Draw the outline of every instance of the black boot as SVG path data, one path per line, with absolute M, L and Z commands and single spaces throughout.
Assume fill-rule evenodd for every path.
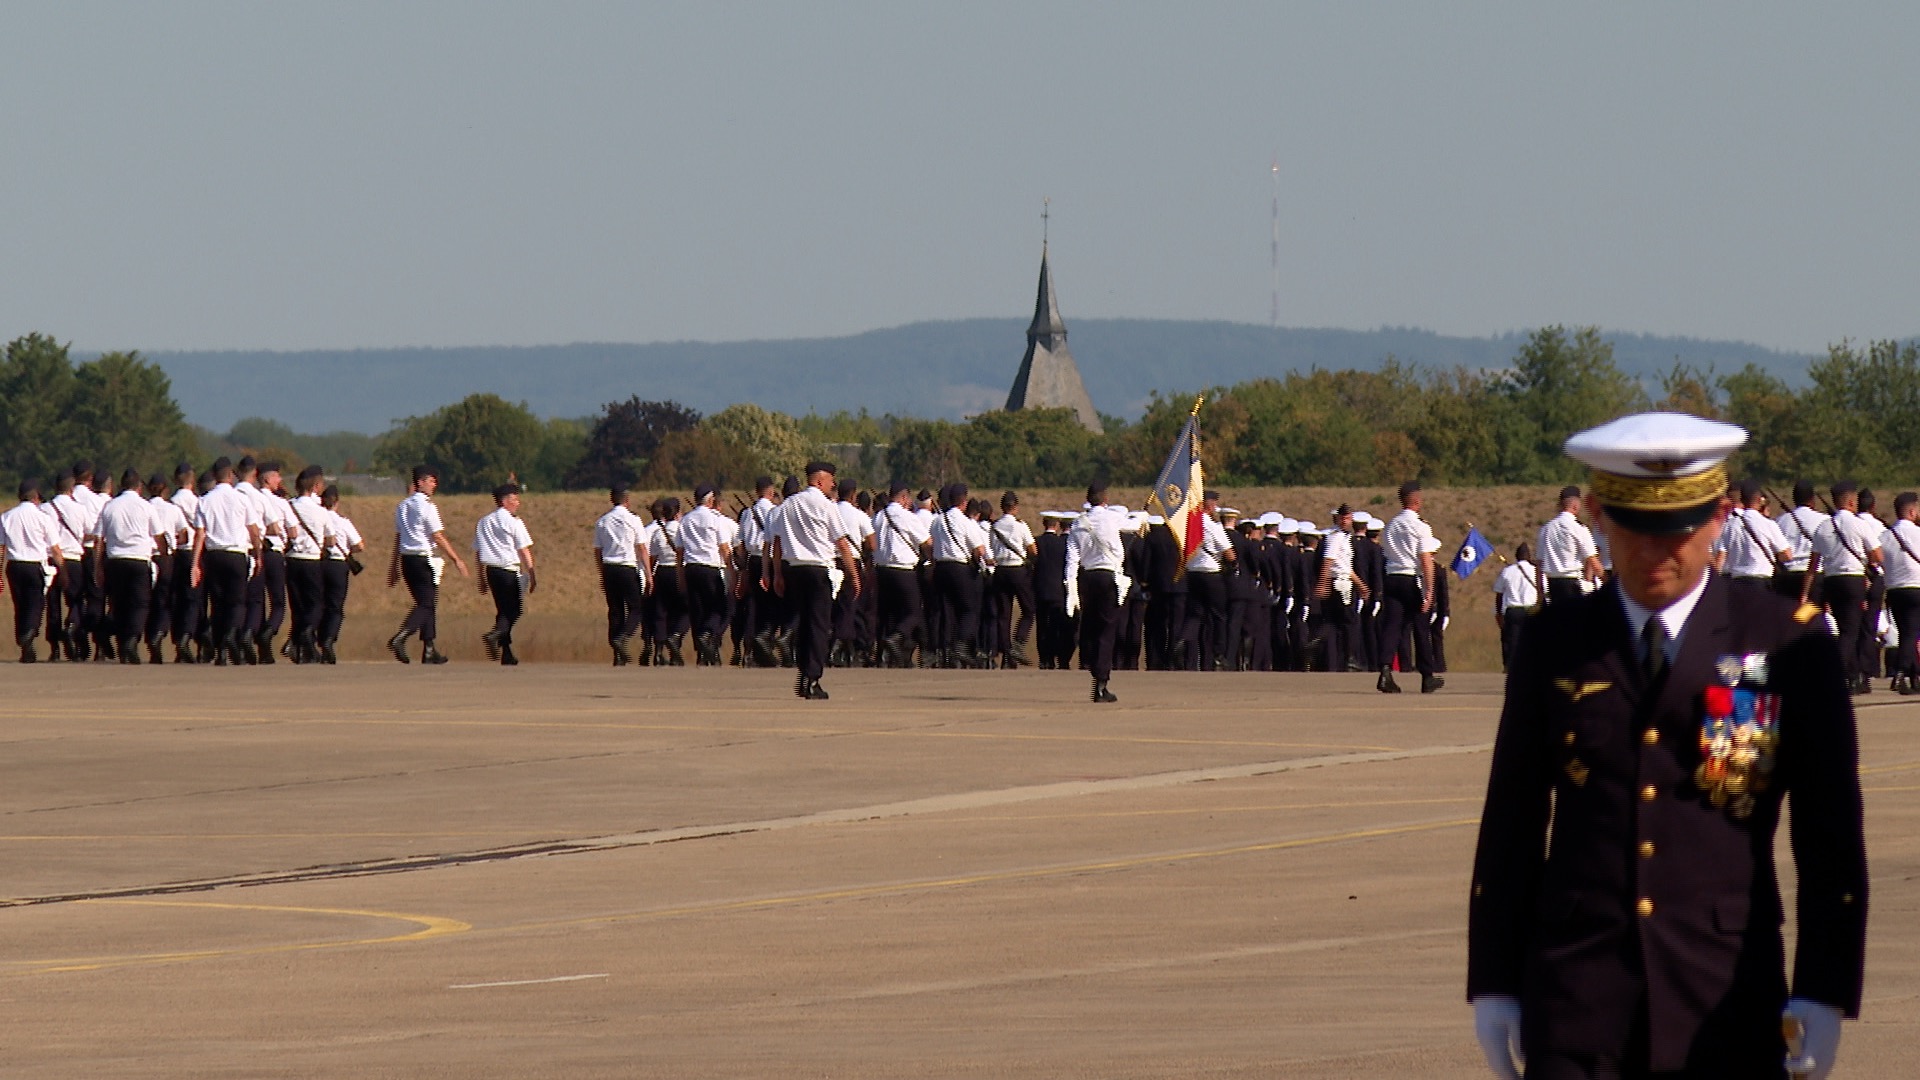
M 1421 694 L 1429 694 L 1439 691 L 1444 685 L 1444 678 L 1438 675 L 1423 675 L 1421 682 Z
M 1095 677 L 1092 682 L 1091 701 L 1095 703 L 1112 703 L 1117 702 L 1117 697 L 1111 693 L 1106 682 Z
M 148 644 L 148 653 L 147 660 L 149 664 L 159 665 L 165 663 L 162 638 L 154 638 Z
M 448 663 L 448 658 L 439 652 L 432 642 L 423 643 L 423 653 L 421 662 L 425 665 L 442 665 Z
M 403 664 L 411 663 L 406 647 L 411 635 L 410 631 L 403 629 L 394 634 L 387 642 L 387 647 L 397 661 Z
M 118 642 L 117 656 L 120 663 L 126 665 L 140 665 L 142 661 L 140 657 L 137 638 L 129 638 Z
M 1390 666 L 1383 666 L 1380 670 L 1376 688 L 1379 692 L 1393 694 L 1402 692 L 1395 679 Z
M 685 631 L 671 635 L 668 644 L 668 665 L 676 667 L 684 666 L 683 648 L 685 636 Z
M 496 661 L 500 659 L 502 644 L 502 635 L 498 629 L 492 629 L 482 635 L 483 648 L 489 660 Z
M 520 663 L 512 650 L 510 642 L 503 642 L 500 649 L 500 664 L 503 666 L 516 666 Z
M 335 642 L 330 639 L 320 641 L 317 648 L 319 661 L 326 665 L 337 665 L 337 655 L 335 651 Z
M 696 639 L 696 653 L 698 666 L 721 666 L 718 637 L 711 633 L 702 633 Z
M 259 664 L 264 665 L 272 665 L 276 662 L 273 644 L 274 633 L 263 630 L 256 637 L 253 643 L 253 648 Z
M 632 663 L 633 659 L 629 648 L 630 636 L 618 636 L 611 641 L 611 646 L 613 653 L 613 667 L 626 666 Z
M 38 632 L 30 631 L 19 639 L 18 643 L 21 650 L 21 663 L 29 664 L 38 662 L 38 658 L 35 643 Z

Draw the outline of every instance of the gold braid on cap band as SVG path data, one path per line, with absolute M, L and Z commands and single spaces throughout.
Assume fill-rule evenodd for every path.
M 1645 511 L 1671 511 L 1688 509 L 1724 495 L 1729 484 L 1725 464 L 1717 464 L 1703 472 L 1683 477 L 1632 477 L 1596 470 L 1590 472 L 1590 489 L 1601 504 L 1621 509 Z

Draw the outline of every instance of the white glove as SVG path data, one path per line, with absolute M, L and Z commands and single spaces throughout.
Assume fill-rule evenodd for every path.
M 1489 1067 L 1494 1074 L 1504 1080 L 1519 1080 L 1524 1063 L 1524 1053 L 1521 1042 L 1521 1006 L 1516 998 L 1504 995 L 1489 995 L 1473 999 L 1475 1033 Z
M 1441 630 L 1444 631 L 1448 626 L 1450 622 L 1450 616 L 1443 616 L 1440 620 L 1439 625 Z
M 1381 602 L 1376 600 L 1372 605 L 1371 615 L 1374 617 L 1378 617 L 1381 610 Z
M 1783 1015 L 1783 1023 L 1797 1021 L 1803 1033 L 1797 1044 L 1790 1038 L 1785 1067 L 1793 1076 L 1810 1080 L 1825 1080 L 1833 1070 L 1841 1033 L 1842 1013 L 1838 1008 L 1800 998 L 1788 1000 Z
M 1292 597 L 1286 597 L 1285 602 L 1284 609 L 1287 614 L 1291 614 L 1295 604 L 1295 599 Z

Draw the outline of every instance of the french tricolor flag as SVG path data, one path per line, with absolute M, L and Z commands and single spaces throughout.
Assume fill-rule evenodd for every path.
M 1149 501 L 1159 506 L 1170 530 L 1182 543 L 1182 568 L 1188 558 L 1199 548 L 1203 533 L 1204 519 L 1200 509 L 1204 488 L 1196 403 L 1195 414 L 1190 416 L 1179 435 L 1149 497 Z

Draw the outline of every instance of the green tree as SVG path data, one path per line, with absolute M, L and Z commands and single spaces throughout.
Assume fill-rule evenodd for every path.
M 584 452 L 565 477 L 565 486 L 575 489 L 588 489 L 616 482 L 632 482 L 637 478 L 665 437 L 672 432 L 690 430 L 699 425 L 701 414 L 674 401 L 643 400 L 635 395 L 625 401 L 608 403 L 593 424 Z
M 409 417 L 382 438 L 374 460 L 383 468 L 401 474 L 416 464 L 428 464 L 438 469 L 441 487 L 451 492 L 483 492 L 536 465 L 546 427 L 523 403 L 512 403 L 492 393 L 474 394 L 423 417 Z
M 87 437 L 95 460 L 116 469 L 133 466 L 147 473 L 158 471 L 171 472 L 171 466 L 194 450 L 194 439 L 171 393 L 170 380 L 159 367 L 142 359 L 138 352 L 110 352 L 77 367 L 71 420 Z
M 944 420 L 903 420 L 896 424 L 887 456 L 887 465 L 891 480 L 908 484 L 921 484 L 936 487 L 952 482 L 966 480 L 963 464 L 963 443 L 960 425 Z
M 1097 472 L 1105 472 L 1102 438 L 1088 431 L 1070 408 L 983 412 L 971 418 L 960 432 L 961 473 L 973 484 L 997 487 L 1048 485 L 1073 486 L 1086 483 Z
M 640 478 L 640 486 L 651 489 L 689 491 L 700 484 L 712 484 L 726 490 L 743 491 L 764 468 L 758 457 L 730 440 L 703 428 L 670 433 L 660 444 Z
M 576 471 L 586 452 L 591 422 L 575 419 L 554 418 L 545 422 L 533 465 L 521 475 L 524 483 L 537 490 L 559 490 L 565 487 L 567 479 Z
M 732 405 L 704 419 L 699 426 L 701 430 L 731 443 L 747 453 L 759 471 L 775 476 L 798 475 L 815 451 L 815 446 L 803 435 L 795 418 L 749 403 Z
M 71 412 L 77 382 L 69 354 L 69 347 L 44 334 L 32 333 L 9 342 L 0 361 L 0 452 L 7 480 L 13 483 L 28 476 L 37 476 L 50 483 L 56 473 L 72 463 L 79 451 L 79 432 Z
M 1518 352 L 1506 388 L 1524 423 L 1513 433 L 1527 439 L 1531 452 L 1520 473 L 1504 478 L 1509 482 L 1547 483 L 1579 478 L 1581 468 L 1561 453 L 1564 441 L 1573 434 L 1645 407 L 1646 398 L 1637 383 L 1614 364 L 1611 344 L 1602 339 L 1596 327 L 1577 328 L 1570 337 L 1563 326 L 1555 325 L 1536 330 Z

